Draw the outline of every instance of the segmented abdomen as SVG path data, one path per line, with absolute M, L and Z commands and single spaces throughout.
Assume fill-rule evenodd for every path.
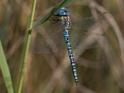
M 72 49 L 69 37 L 69 33 L 68 30 L 65 30 L 64 33 L 64 39 L 67 47 L 69 58 L 70 60 L 73 73 L 73 77 L 74 77 L 76 83 L 78 83 L 78 77 L 77 70 L 77 66 L 75 65 L 77 65 L 75 61 Z

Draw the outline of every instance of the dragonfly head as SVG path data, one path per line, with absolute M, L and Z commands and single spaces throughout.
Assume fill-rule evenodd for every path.
M 59 9 L 58 9 L 55 14 L 55 16 L 69 16 L 69 10 L 68 12 L 67 8 L 63 7 Z

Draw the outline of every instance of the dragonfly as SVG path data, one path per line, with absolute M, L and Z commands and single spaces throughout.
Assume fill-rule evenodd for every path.
M 72 71 L 74 79 L 76 84 L 78 83 L 78 79 L 77 66 L 76 62 L 74 58 L 73 52 L 70 40 L 69 32 L 70 32 L 71 25 L 70 16 L 68 15 L 70 15 L 68 10 L 66 9 L 68 8 L 63 7 L 59 9 L 58 9 L 54 15 L 57 17 L 60 17 L 61 22 L 63 29 L 63 34 L 65 43 L 67 48 L 68 54 L 68 56 L 70 60 Z
M 47 55 L 56 54 L 52 56 L 56 56 L 54 57 L 59 58 L 59 56 L 63 55 L 63 51 L 65 48 L 65 46 L 66 45 L 68 53 L 68 56 L 70 60 L 72 71 L 74 79 L 74 80 L 76 83 L 77 84 L 79 82 L 78 77 L 77 65 L 74 58 L 72 47 L 70 41 L 70 35 L 69 35 L 71 31 L 70 32 L 71 28 L 72 23 L 71 25 L 70 15 L 71 17 L 70 13 L 67 8 L 63 7 L 61 8 L 59 8 L 53 15 L 50 20 L 49 19 L 50 24 L 47 24 L 47 29 L 45 26 L 45 32 L 42 28 L 42 32 L 41 30 L 37 35 L 37 36 L 33 42 L 32 41 L 31 51 L 34 55 L 41 54 L 41 55 L 43 54 L 44 55 L 49 54 Z M 91 27 L 95 22 L 93 18 L 92 17 L 88 17 L 84 19 L 77 22 L 73 22 L 73 26 L 80 28 L 85 31 L 86 30 L 87 32 L 87 29 Z M 65 40 L 65 44 L 64 46 L 63 42 L 64 43 L 62 38 L 63 38 L 64 35 L 64 42 Z M 85 37 L 85 33 L 81 32 L 82 36 L 84 35 Z M 79 41 L 78 36 L 76 39 Z M 55 40 L 59 38 L 60 38 L 59 40 Z M 73 43 L 77 43 L 75 45 L 79 43 L 75 42 Z M 48 27 L 51 27 L 51 29 L 49 28 Z M 80 32 L 75 33 L 77 34 Z

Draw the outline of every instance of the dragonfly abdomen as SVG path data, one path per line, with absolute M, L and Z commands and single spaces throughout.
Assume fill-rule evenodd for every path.
M 77 68 L 76 64 L 73 53 L 70 41 L 69 36 L 69 34 L 67 30 L 65 30 L 64 33 L 64 37 L 67 48 L 70 61 L 72 69 L 73 75 L 74 78 L 76 83 L 78 83 L 78 79 Z
M 55 14 L 56 17 L 60 17 L 61 18 L 61 22 L 64 30 L 64 37 L 68 52 L 68 54 L 70 61 L 72 69 L 74 79 L 77 85 L 78 81 L 78 77 L 76 64 L 73 53 L 71 45 L 69 38 L 69 31 L 71 27 L 70 24 L 71 26 L 70 15 L 69 17 L 69 12 L 66 8 L 62 7 L 63 8 L 58 9 Z

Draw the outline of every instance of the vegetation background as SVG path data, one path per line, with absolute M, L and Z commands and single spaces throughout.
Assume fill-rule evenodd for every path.
M 76 87 L 73 79 L 69 62 L 66 49 L 63 38 L 63 33 L 62 28 L 59 22 L 54 20 L 51 18 L 41 25 L 37 25 L 33 30 L 32 34 L 32 38 L 29 51 L 27 63 L 26 62 L 25 80 L 23 88 L 23 93 L 124 93 L 124 43 L 123 39 L 124 29 L 124 0 L 73 0 L 66 6 L 69 10 L 72 23 L 71 34 L 70 32 L 72 46 L 74 51 L 76 60 L 78 65 L 79 77 L 79 83 Z M 21 62 L 20 63 L 24 41 L 24 37 L 26 33 L 27 23 L 28 25 L 28 20 L 31 10 L 32 0 L 0 0 L 0 36 L 7 60 L 10 70 L 13 82 L 16 88 L 18 80 L 18 75 Z M 34 21 L 35 22 L 39 21 L 41 17 L 45 16 L 46 14 L 50 12 L 52 8 L 60 2 L 60 0 L 37 0 L 36 7 L 36 11 Z M 2 75 L 0 73 L 0 93 L 7 93 L 7 89 L 6 89 Z

